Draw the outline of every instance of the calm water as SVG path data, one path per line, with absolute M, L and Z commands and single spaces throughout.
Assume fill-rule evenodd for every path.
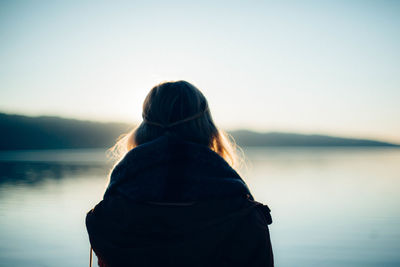
M 400 266 L 400 149 L 369 148 L 365 149 L 337 148 L 253 148 L 245 150 L 248 160 L 247 167 L 241 171 L 256 199 L 270 206 L 274 221 L 270 228 L 277 267 L 315 266 Z M 111 166 L 106 160 L 103 150 L 61 150 L 51 151 L 0 152 L 0 266 L 87 266 L 89 258 L 89 245 L 84 223 L 85 213 L 101 199 L 107 182 L 107 174 Z

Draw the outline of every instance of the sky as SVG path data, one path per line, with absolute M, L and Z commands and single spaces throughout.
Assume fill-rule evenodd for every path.
M 0 112 L 33 115 L 49 115 L 101 121 L 118 121 L 136 123 L 141 121 L 141 107 L 146 94 L 155 85 L 163 81 L 186 80 L 198 87 L 207 97 L 215 123 L 226 130 L 245 128 L 262 132 L 275 131 L 324 134 L 385 140 L 400 143 L 400 1 L 167 1 L 0 1 Z

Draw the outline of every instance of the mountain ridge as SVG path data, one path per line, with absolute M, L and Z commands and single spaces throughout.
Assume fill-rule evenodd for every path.
M 134 124 L 111 122 L 98 122 L 94 121 L 65 118 L 54 116 L 39 116 L 35 117 L 23 115 L 0 113 L 0 150 L 48 149 L 83 148 L 98 148 L 111 147 L 120 135 L 127 132 L 133 128 Z M 366 139 L 360 139 L 330 136 L 326 135 L 273 132 L 262 133 L 248 130 L 234 130 L 228 132 L 235 140 L 239 146 L 273 146 L 278 147 L 290 146 L 294 147 L 309 146 L 325 146 L 332 147 L 336 146 L 347 147 L 355 146 L 360 147 L 400 147 L 400 145 L 388 142 Z

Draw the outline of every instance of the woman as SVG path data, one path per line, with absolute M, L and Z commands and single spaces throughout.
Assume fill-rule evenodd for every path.
M 113 151 L 123 152 L 123 157 L 112 171 L 109 184 L 101 202 L 87 214 L 86 223 L 91 245 L 98 257 L 100 266 L 273 266 L 273 257 L 268 226 L 272 222 L 268 207 L 254 200 L 245 183 L 232 167 L 235 162 L 235 147 L 214 124 L 206 99 L 196 87 L 185 81 L 161 83 L 150 90 L 143 104 L 143 122 L 135 129 L 116 144 Z

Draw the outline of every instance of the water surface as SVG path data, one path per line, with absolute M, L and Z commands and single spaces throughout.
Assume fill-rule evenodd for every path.
M 246 148 L 247 166 L 240 171 L 256 199 L 270 206 L 274 222 L 270 227 L 272 241 L 277 266 L 400 266 L 400 150 L 385 148 Z M 85 215 L 101 198 L 107 183 L 107 177 L 112 164 L 107 161 L 104 150 L 56 150 L 52 151 L 16 151 L 0 152 L 0 266 L 87 266 L 89 258 L 89 244 L 84 222 Z

